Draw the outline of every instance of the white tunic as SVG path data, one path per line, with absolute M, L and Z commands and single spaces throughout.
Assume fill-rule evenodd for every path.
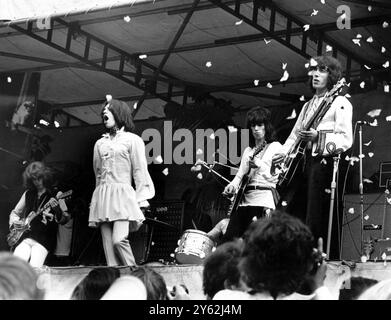
M 146 200 L 152 198 L 155 193 L 154 185 L 148 171 L 145 153 L 145 146 L 143 140 L 138 136 L 132 133 L 120 131 L 111 140 L 109 134 L 105 134 L 95 143 L 93 165 L 96 178 L 96 187 L 92 196 L 90 207 L 89 222 L 89 226 L 95 227 L 102 222 L 120 220 L 127 220 L 135 222 L 131 230 L 137 229 L 145 219 L 139 205 L 149 204 Z M 132 179 L 134 179 L 136 190 L 132 187 Z

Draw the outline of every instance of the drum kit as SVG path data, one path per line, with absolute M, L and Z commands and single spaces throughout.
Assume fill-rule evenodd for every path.
M 200 230 L 192 229 L 186 229 L 177 243 L 178 247 L 174 250 L 176 251 L 174 255 L 176 264 L 202 264 L 206 257 L 212 252 L 216 249 L 216 243 L 204 232 Z M 177 228 L 165 222 L 156 219 L 146 218 L 145 223 L 153 227 Z M 150 232 L 149 239 L 147 246 L 146 257 L 148 257 L 152 239 L 152 232 Z

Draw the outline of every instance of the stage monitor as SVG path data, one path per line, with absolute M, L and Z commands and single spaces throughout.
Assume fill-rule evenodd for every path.
M 391 181 L 391 160 L 386 162 L 381 162 L 380 165 L 379 183 L 379 187 L 382 188 L 382 187 L 387 188 L 390 186 L 386 183 Z M 390 181 L 388 181 L 389 179 Z

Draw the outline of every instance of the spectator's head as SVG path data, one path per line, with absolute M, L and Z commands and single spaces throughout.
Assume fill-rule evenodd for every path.
M 388 280 L 383 280 L 373 285 L 367 289 L 359 296 L 357 300 L 391 300 L 391 279 L 386 279 Z
M 140 279 L 144 284 L 147 291 L 147 300 L 167 300 L 167 288 L 166 283 L 163 277 L 159 274 L 153 270 L 147 267 L 137 267 L 136 269 L 132 269 L 131 275 Z
M 0 252 L 0 300 L 42 300 L 44 297 L 44 291 L 37 286 L 38 275 L 30 264 L 10 253 L 6 252 Z
M 350 280 L 350 288 L 345 288 L 340 290 L 339 299 L 340 300 L 356 300 L 365 290 L 379 282 L 377 280 L 368 278 L 360 277 L 351 277 Z
M 133 276 L 122 276 L 117 278 L 114 282 L 102 297 L 101 300 L 147 300 L 147 292 L 143 282 L 139 279 Z
M 203 290 L 205 295 L 210 299 L 219 291 L 225 289 L 238 289 L 240 286 L 240 273 L 238 267 L 243 246 L 243 242 L 240 240 L 228 242 L 221 245 L 205 259 L 203 273 Z
M 313 236 L 308 227 L 297 218 L 283 212 L 275 211 L 270 218 L 260 219 L 253 223 L 245 234 L 244 249 L 240 266 L 245 281 L 248 287 L 257 292 L 267 292 L 274 298 L 280 295 L 288 295 L 297 291 L 305 277 L 312 269 L 314 263 L 313 246 Z
M 74 300 L 99 300 L 105 293 L 112 284 L 120 275 L 120 273 L 118 269 L 110 267 L 106 267 L 104 268 L 98 268 L 91 270 L 85 278 L 77 285 L 72 294 L 71 299 Z

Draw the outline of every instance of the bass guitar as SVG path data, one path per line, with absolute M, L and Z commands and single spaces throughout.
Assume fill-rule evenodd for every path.
M 247 172 L 242 178 L 240 182 L 239 186 L 235 192 L 230 198 L 231 203 L 230 204 L 228 209 L 227 216 L 230 217 L 232 213 L 236 211 L 240 203 L 241 202 L 245 192 L 245 190 L 250 180 L 251 176 L 251 172 L 252 168 L 249 168 Z M 251 157 L 250 155 L 250 160 L 253 160 L 257 154 L 259 154 L 266 147 L 266 143 L 263 143 L 263 144 L 255 148 L 253 153 Z
M 41 214 L 46 210 L 55 206 L 56 200 L 69 198 L 74 191 L 70 190 L 65 192 L 54 198 L 52 198 L 41 208 L 37 211 L 31 211 L 27 216 L 27 217 L 20 220 L 12 225 L 10 229 L 10 232 L 7 236 L 7 240 L 8 246 L 12 248 L 16 246 L 23 235 L 30 229 L 31 223 L 35 218 Z
M 275 174 L 278 169 L 278 181 L 276 187 L 280 194 L 284 195 L 289 185 L 295 176 L 300 163 L 304 156 L 308 141 L 304 141 L 299 137 L 298 137 L 281 162 L 271 167 L 271 174 Z M 334 86 L 331 90 L 326 93 L 322 102 L 319 106 L 316 111 L 302 128 L 302 130 L 307 131 L 311 129 L 311 128 L 316 129 L 322 119 L 330 107 L 336 97 L 347 83 L 343 77 Z

